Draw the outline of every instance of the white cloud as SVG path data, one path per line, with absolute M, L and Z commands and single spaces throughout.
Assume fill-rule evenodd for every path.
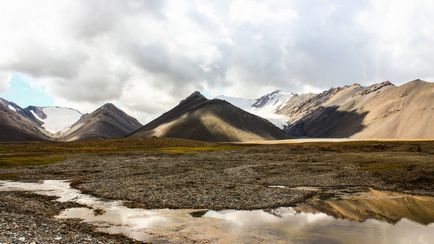
M 426 79 L 433 76 L 432 64 L 434 63 L 434 15 L 432 14 L 434 10 L 434 2 L 429 0 L 407 1 L 403 0 L 389 1 L 382 0 L 380 1 L 372 0 L 369 9 L 363 12 L 358 16 L 358 20 L 363 28 L 370 36 L 369 42 L 371 46 L 372 53 L 372 58 L 376 68 L 375 73 L 371 76 L 380 78 L 383 77 L 400 82 L 404 82 L 412 79 L 421 78 Z
M 349 1 L 305 0 L 272 0 L 268 1 L 248 0 L 191 1 L 183 0 L 56 0 L 6 0 L 0 2 L 0 69 L 5 73 L 16 72 L 25 73 L 62 105 L 76 106 L 85 111 L 95 108 L 105 102 L 112 102 L 145 120 L 157 115 L 175 105 L 181 99 L 195 90 L 205 91 L 210 97 L 222 94 L 247 97 L 255 97 L 274 89 L 282 89 L 297 92 L 315 91 L 354 82 L 369 83 L 383 80 L 402 81 L 418 78 L 434 77 L 432 66 L 434 62 L 434 3 L 427 0 L 404 1 L 380 0 Z M 0 89 L 5 89 L 5 82 L 0 82 Z
M 11 74 L 9 73 L 0 71 L 0 92 L 3 92 L 7 90 L 5 89 L 7 89 L 11 78 Z
M 293 8 L 286 6 L 283 9 L 281 5 L 277 6 L 276 5 L 270 6 L 270 2 L 251 0 L 235 0 L 230 2 L 229 9 L 229 13 L 230 17 L 235 23 L 242 24 L 247 23 L 257 25 L 265 23 L 277 24 L 290 22 L 297 18 L 297 11 Z

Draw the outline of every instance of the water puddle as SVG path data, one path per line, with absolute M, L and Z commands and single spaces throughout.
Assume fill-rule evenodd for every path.
M 296 187 L 290 188 L 294 190 L 309 191 L 319 191 L 321 190 L 317 187 L 303 186 L 298 186 L 300 187 Z
M 270 188 L 277 188 L 282 189 L 286 189 L 289 187 L 278 185 L 271 185 L 267 187 Z
M 404 218 L 426 225 L 434 222 L 434 198 L 429 196 L 417 196 L 408 194 L 392 192 L 373 190 L 369 190 L 371 191 L 345 196 L 341 199 L 323 201 L 318 203 L 317 209 L 330 215 L 341 218 L 358 221 L 364 221 L 370 218 L 374 218 L 378 220 L 386 221 L 390 223 L 396 223 Z
M 234 243 L 270 242 L 299 243 L 434 243 L 434 224 L 421 224 L 405 218 L 398 220 L 394 224 L 369 218 L 363 222 L 338 219 L 324 213 L 318 213 L 298 212 L 288 207 L 269 210 L 232 210 L 218 211 L 194 209 L 160 209 L 152 210 L 127 208 L 119 201 L 104 201 L 71 188 L 68 182 L 48 180 L 40 183 L 27 183 L 7 181 L 0 181 L 0 191 L 30 191 L 40 194 L 60 197 L 56 200 L 64 202 L 70 201 L 79 203 L 87 207 L 67 209 L 60 213 L 56 218 L 77 218 L 97 226 L 98 231 L 115 234 L 121 234 L 140 241 L 154 242 L 165 241 L 177 243 L 193 242 Z M 357 212 L 375 213 L 380 216 L 381 208 L 380 199 L 386 199 L 382 192 L 376 192 L 376 197 L 366 195 L 352 198 L 349 203 L 339 202 L 346 199 L 330 202 L 322 207 L 330 214 L 347 217 L 352 210 L 355 217 L 348 219 L 361 220 L 365 217 L 358 217 Z M 401 198 L 397 195 L 382 207 L 399 209 L 388 211 L 399 217 L 397 213 L 414 205 L 414 210 L 409 211 L 409 218 L 420 210 L 422 214 L 429 214 L 434 207 L 433 202 L 426 202 L 423 196 L 421 202 L 408 196 Z M 334 214 L 330 209 L 337 209 Z M 401 203 L 398 199 L 404 199 Z

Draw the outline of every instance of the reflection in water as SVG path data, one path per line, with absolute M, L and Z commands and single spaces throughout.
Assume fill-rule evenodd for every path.
M 367 192 L 351 195 L 338 200 L 328 200 L 316 203 L 316 210 L 341 218 L 358 221 L 363 221 L 372 218 L 393 223 L 395 223 L 404 218 L 426 225 L 434 222 L 434 197 L 424 196 L 416 196 L 408 194 L 375 190 L 371 190 Z
M 322 213 L 298 213 L 292 208 L 279 208 L 272 210 L 255 210 L 251 211 L 229 210 L 222 211 L 180 210 L 160 209 L 156 210 L 132 209 L 124 206 L 118 201 L 104 201 L 70 188 L 68 183 L 63 181 L 45 181 L 41 183 L 25 183 L 5 181 L 0 181 L 0 191 L 9 191 L 17 190 L 30 191 L 45 195 L 58 196 L 60 201 L 73 201 L 84 205 L 90 208 L 70 208 L 61 213 L 57 218 L 79 218 L 86 222 L 96 225 L 99 231 L 110 233 L 120 233 L 135 239 L 143 241 L 153 241 L 166 240 L 172 242 L 191 242 L 196 241 L 229 243 L 227 242 L 244 243 L 260 242 L 309 243 L 315 242 L 322 243 L 434 243 L 434 224 L 424 225 L 403 218 L 395 224 L 369 219 L 362 223 L 353 221 L 338 219 Z M 343 207 L 342 203 L 335 204 L 336 209 L 343 209 L 347 212 L 363 205 L 361 212 L 368 211 L 368 207 L 375 205 L 380 208 L 380 200 L 374 204 L 368 204 L 352 203 L 350 208 Z M 416 214 L 420 205 L 416 196 L 411 202 L 407 196 L 404 201 L 413 204 L 418 208 L 413 210 Z M 396 196 L 393 200 L 398 202 L 400 198 Z M 406 202 L 401 206 L 411 207 Z M 394 208 L 399 205 L 390 205 Z

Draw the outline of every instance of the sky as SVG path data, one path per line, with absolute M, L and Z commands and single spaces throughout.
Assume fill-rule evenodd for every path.
M 0 96 L 24 106 L 31 105 L 53 105 L 73 107 L 83 112 L 90 112 L 106 102 L 112 102 L 144 123 L 174 106 L 196 89 L 211 98 L 220 95 L 255 98 L 277 89 L 300 93 L 315 92 L 356 82 L 367 85 L 387 80 L 397 84 L 416 79 L 434 80 L 434 1 L 427 0 L 246 0 L 39 0 L 1 0 L 0 5 Z

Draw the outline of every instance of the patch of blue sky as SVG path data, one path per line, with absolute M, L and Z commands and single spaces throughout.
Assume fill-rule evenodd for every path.
M 5 92 L 0 93 L 0 97 L 1 97 L 17 104 L 22 107 L 26 107 L 30 105 L 39 106 L 49 106 L 54 105 L 54 100 L 41 88 L 30 84 L 32 78 L 19 73 L 12 73 L 11 77 L 9 81 L 8 87 Z

